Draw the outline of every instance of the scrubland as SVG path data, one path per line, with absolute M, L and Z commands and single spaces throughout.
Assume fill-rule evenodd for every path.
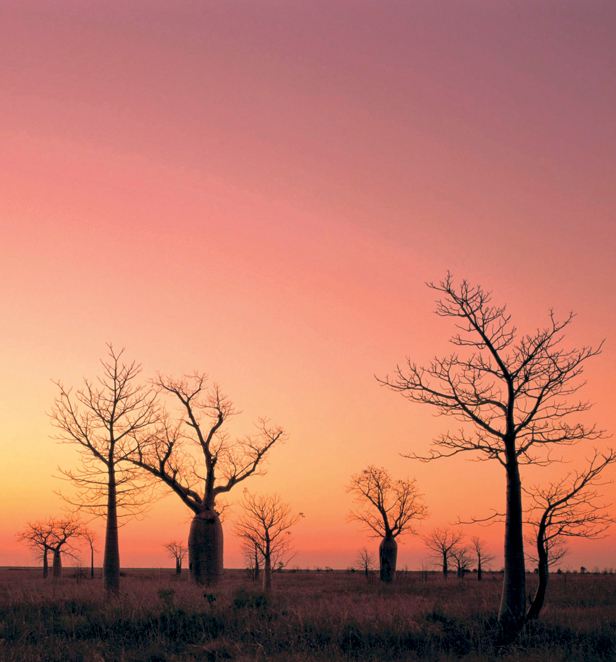
M 552 575 L 543 617 L 513 640 L 507 640 L 496 623 L 502 575 L 488 573 L 481 583 L 472 574 L 463 579 L 443 578 L 435 573 L 400 573 L 391 587 L 358 573 L 342 572 L 290 571 L 275 575 L 275 589 L 267 598 L 242 571 L 227 571 L 223 582 L 213 589 L 190 585 L 185 574 L 178 578 L 168 570 L 129 570 L 124 573 L 120 595 L 113 598 L 104 595 L 100 579 L 80 578 L 69 569 L 62 580 L 43 580 L 35 569 L 0 569 L 0 661 L 5 662 L 144 662 L 215 661 L 219 660 L 289 662 L 460 660 L 475 662 L 493 660 L 538 662 L 616 660 L 616 575 L 570 574 Z M 529 591 L 536 579 L 529 575 Z

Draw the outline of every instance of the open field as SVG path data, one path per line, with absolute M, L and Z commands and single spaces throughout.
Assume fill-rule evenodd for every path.
M 502 576 L 488 574 L 481 583 L 471 574 L 462 580 L 452 577 L 445 581 L 435 573 L 400 573 L 394 586 L 382 586 L 358 573 L 301 571 L 276 574 L 273 596 L 266 599 L 242 571 L 228 571 L 222 584 L 213 590 L 190 585 L 185 574 L 179 580 L 168 570 L 126 570 L 119 598 L 109 599 L 103 594 L 100 580 L 77 579 L 70 568 L 62 581 L 41 580 L 39 569 L 0 569 L 0 661 L 5 662 L 29 661 L 70 662 L 163 662 L 216 660 L 294 662 L 348 660 L 360 661 L 463 660 L 470 662 L 493 660 L 564 661 L 616 660 L 616 575 L 568 574 L 552 576 L 545 611 L 540 621 L 513 643 L 504 644 L 495 621 Z M 531 589 L 535 578 L 528 576 Z

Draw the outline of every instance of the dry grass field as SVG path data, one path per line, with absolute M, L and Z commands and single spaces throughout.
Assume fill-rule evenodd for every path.
M 184 574 L 179 580 L 168 570 L 126 570 L 120 596 L 111 599 L 103 595 L 100 579 L 91 580 L 74 577 L 70 568 L 62 581 L 42 580 L 39 569 L 0 569 L 0 661 L 5 662 L 107 662 L 252 661 L 293 662 L 348 660 L 360 662 L 430 660 L 569 662 L 616 659 L 616 575 L 569 574 L 553 575 L 542 619 L 513 642 L 505 642 L 495 620 L 502 576 L 488 574 L 481 583 L 471 574 L 462 580 L 452 577 L 445 581 L 435 573 L 400 573 L 394 586 L 383 586 L 358 573 L 301 571 L 276 574 L 274 593 L 267 599 L 241 571 L 228 571 L 222 585 L 212 590 L 191 585 Z M 529 576 L 530 590 L 536 578 Z

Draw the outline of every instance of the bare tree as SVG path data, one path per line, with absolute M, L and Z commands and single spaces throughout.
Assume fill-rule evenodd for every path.
M 84 379 L 84 387 L 74 393 L 57 382 L 60 391 L 50 415 L 53 425 L 60 430 L 58 441 L 77 445 L 81 458 L 81 466 L 75 470 L 61 470 L 62 474 L 73 483 L 77 490 L 77 496 L 68 501 L 84 511 L 106 519 L 106 531 L 103 570 L 105 590 L 119 592 L 120 568 L 118 525 L 120 517 L 134 515 L 142 511 L 148 500 L 139 481 L 139 473 L 133 465 L 126 462 L 140 436 L 146 435 L 158 418 L 154 392 L 134 383 L 142 368 L 134 362 L 128 364 L 122 363 L 123 349 L 117 353 L 109 343 L 108 360 L 101 360 L 103 374 L 94 382 Z
M 43 521 L 29 522 L 25 530 L 17 534 L 18 539 L 24 541 L 43 556 L 43 578 L 48 577 L 48 553 L 52 552 L 52 576 L 59 579 L 62 575 L 62 553 L 75 557 L 75 551 L 71 544 L 75 539 L 83 536 L 83 525 L 77 518 L 71 516 L 64 518 L 49 518 Z
M 395 375 L 380 382 L 414 402 L 432 405 L 439 414 L 449 415 L 468 425 L 457 432 L 445 432 L 436 441 L 429 457 L 409 456 L 426 461 L 470 451 L 482 459 L 493 459 L 501 463 L 506 473 L 505 563 L 503 589 L 499 617 L 501 624 L 519 625 L 524 621 L 526 593 L 520 464 L 547 464 L 550 460 L 549 450 L 555 446 L 571 445 L 585 439 L 598 439 L 603 433 L 594 426 L 569 422 L 571 415 L 589 410 L 588 402 L 567 403 L 567 398 L 575 394 L 582 384 L 579 380 L 586 360 L 597 355 L 601 348 L 566 349 L 562 346 L 565 330 L 573 319 L 573 314 L 558 322 L 551 311 L 547 327 L 519 337 L 504 306 L 492 306 L 490 293 L 465 281 L 455 288 L 451 274 L 442 281 L 428 286 L 443 295 L 437 304 L 436 315 L 454 319 L 458 331 L 450 340 L 459 350 L 444 358 L 435 358 L 427 368 L 419 367 L 409 359 L 404 367 L 398 366 Z
M 165 548 L 174 559 L 175 561 L 175 571 L 177 575 L 181 574 L 182 570 L 182 562 L 188 552 L 187 547 L 180 541 L 172 541 L 163 545 Z
M 303 514 L 292 515 L 290 506 L 282 502 L 278 495 L 252 495 L 245 489 L 243 498 L 240 504 L 243 510 L 242 514 L 237 518 L 234 528 L 234 534 L 253 545 L 257 548 L 264 563 L 263 590 L 268 593 L 271 589 L 273 569 L 287 564 L 295 555 L 292 550 L 290 535 L 290 530 L 301 518 Z
M 223 531 L 220 518 L 221 508 L 218 497 L 227 493 L 239 483 L 252 476 L 263 474 L 262 467 L 268 453 L 274 444 L 284 439 L 283 430 L 262 419 L 257 423 L 257 434 L 233 440 L 223 427 L 236 412 L 230 400 L 223 394 L 218 386 L 207 387 L 207 375 L 196 374 L 178 380 L 160 375 L 155 382 L 161 391 L 173 397 L 179 406 L 180 413 L 175 421 L 169 416 L 164 417 L 157 435 L 142 442 L 130 458 L 132 462 L 157 478 L 173 491 L 194 514 L 188 541 L 190 575 L 192 580 L 200 584 L 217 582 L 221 577 L 223 570 Z
M 460 544 L 464 536 L 461 531 L 454 530 L 447 528 L 441 528 L 437 527 L 423 538 L 424 542 L 429 549 L 434 553 L 433 557 L 441 567 L 444 578 L 448 576 L 449 562 L 453 557 L 453 552 Z
M 88 543 L 90 554 L 90 579 L 94 579 L 94 552 L 99 550 L 95 550 L 95 543 L 97 542 L 98 538 L 97 534 L 89 528 L 84 527 L 82 533 L 82 539 Z
M 366 527 L 373 536 L 382 538 L 379 548 L 380 576 L 381 581 L 392 582 L 395 576 L 397 557 L 397 537 L 406 533 L 415 533 L 412 523 L 426 518 L 428 514 L 427 508 L 414 480 L 393 480 L 386 469 L 370 466 L 360 473 L 352 476 L 348 490 L 354 497 L 359 506 L 357 510 L 350 513 L 350 519 L 358 521 Z
M 246 564 L 247 569 L 249 573 L 250 578 L 255 581 L 259 581 L 261 561 L 259 549 L 257 544 L 251 540 L 247 539 L 242 541 L 241 548 Z
M 375 561 L 374 554 L 364 547 L 358 551 L 355 562 L 355 567 L 360 571 L 364 573 L 367 579 L 369 577 L 369 573 L 375 568 Z
M 25 542 L 28 546 L 40 556 L 43 562 L 43 578 L 46 579 L 49 573 L 49 567 L 48 556 L 49 552 L 53 550 L 52 544 L 54 539 L 53 536 L 53 529 L 49 519 L 45 521 L 28 522 L 26 528 L 22 531 L 18 532 L 16 536 L 19 541 Z
M 478 581 L 482 581 L 483 567 L 495 558 L 493 556 L 488 554 L 486 547 L 487 543 L 478 536 L 471 537 L 472 551 L 474 554 L 477 561 L 477 577 Z
M 607 453 L 594 452 L 585 469 L 573 471 L 559 481 L 551 483 L 547 488 L 535 487 L 527 491 L 533 501 L 530 510 L 530 522 L 535 532 L 536 558 L 538 564 L 539 584 L 532 603 L 527 614 L 529 620 L 538 618 L 544 602 L 549 576 L 549 567 L 561 559 L 566 551 L 561 540 L 568 537 L 599 538 L 616 519 L 608 514 L 606 503 L 601 502 L 597 489 L 602 483 L 602 473 L 608 466 L 616 461 L 616 451 L 610 448 Z
M 472 562 L 471 550 L 467 547 L 462 545 L 457 545 L 452 548 L 450 553 L 451 557 L 456 563 L 456 573 L 458 578 L 464 578 L 465 574 L 470 571 L 470 567 Z

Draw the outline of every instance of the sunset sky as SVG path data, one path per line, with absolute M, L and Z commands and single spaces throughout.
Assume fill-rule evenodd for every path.
M 417 529 L 422 532 L 504 506 L 505 476 L 500 465 L 455 458 L 427 465 L 402 458 L 401 453 L 426 452 L 433 438 L 456 424 L 381 387 L 377 382 L 408 356 L 420 364 L 448 352 L 452 323 L 434 316 L 434 293 L 424 285 L 450 272 L 493 291 L 496 303 L 506 303 L 520 331 L 529 333 L 546 323 L 550 307 L 561 319 L 572 309 L 578 315 L 568 334 L 567 346 L 606 344 L 602 355 L 587 364 L 584 396 L 596 404 L 585 420 L 616 432 L 616 121 L 616 4 L 609 0 L 56 0 L 2 0 L 0 7 L 0 449 L 0 565 L 32 565 L 34 556 L 14 536 L 27 522 L 63 512 L 57 469 L 76 466 L 76 449 L 56 444 L 48 415 L 57 391 L 54 379 L 79 388 L 84 377 L 96 377 L 108 341 L 142 364 L 144 382 L 158 371 L 175 376 L 200 370 L 219 383 L 243 413 L 233 422 L 236 434 L 248 433 L 260 415 L 285 428 L 289 441 L 272 451 L 267 475 L 244 483 L 252 492 L 278 492 L 303 518 L 294 531 L 299 567 L 350 566 L 359 547 L 377 544 L 346 518 L 352 503 L 345 489 L 351 475 L 374 463 L 398 477 L 416 477 L 432 515 Z M 156 503 L 143 521 L 129 522 L 121 531 L 120 547 L 123 566 L 170 566 L 162 543 L 187 537 L 190 513 L 173 494 Z M 616 567 L 616 536 L 574 543 L 563 567 Z M 572 462 L 524 473 L 526 485 L 563 476 L 591 452 L 590 444 L 565 453 Z M 419 537 L 402 538 L 398 567 L 419 568 L 427 553 Z M 485 537 L 501 568 L 503 530 L 500 525 L 467 531 Z M 238 542 L 229 533 L 233 513 L 227 516 L 225 566 L 242 566 Z M 616 502 L 616 485 L 605 486 L 606 501 Z

